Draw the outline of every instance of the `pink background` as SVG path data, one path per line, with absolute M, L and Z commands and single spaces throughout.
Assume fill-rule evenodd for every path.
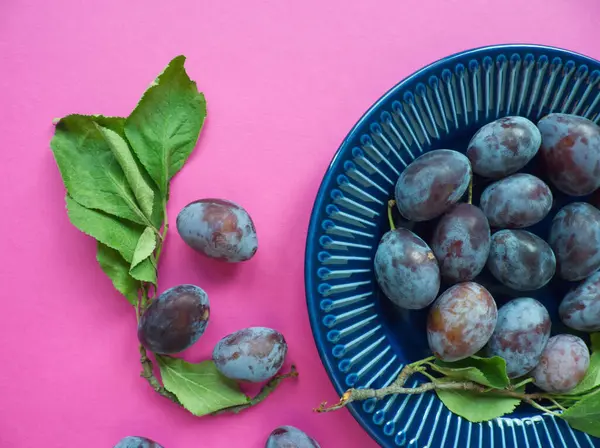
M 3 306 L 0 315 L 0 447 L 110 447 L 125 434 L 149 435 L 167 448 L 220 447 L 260 448 L 274 426 L 294 424 L 316 437 L 324 448 L 371 447 L 375 444 L 346 411 L 319 416 L 311 411 L 321 400 L 336 398 L 312 341 L 305 304 L 303 280 L 303 256 L 310 210 L 322 176 L 341 140 L 364 111 L 388 88 L 420 67 L 450 53 L 485 44 L 523 42 L 557 45 L 600 58 L 600 3 L 596 0 L 434 0 L 352 1 L 334 0 L 215 0 L 155 1 L 146 0 L 58 1 L 0 0 L 0 196 L 1 200 L 0 291 Z M 262 405 L 237 416 L 195 418 L 155 394 L 139 376 L 135 315 L 125 300 L 118 296 L 95 262 L 95 243 L 69 224 L 63 205 L 63 186 L 48 146 L 53 130 L 50 120 L 73 112 L 127 115 L 151 80 L 177 53 L 188 56 L 187 70 L 207 96 L 209 116 L 196 151 L 174 183 L 168 212 L 172 221 L 185 204 L 200 197 L 216 196 L 240 202 L 249 210 L 258 226 L 260 249 L 251 263 L 230 267 L 203 259 L 188 249 L 174 231 L 170 235 L 160 270 L 160 290 L 181 283 L 197 283 L 210 294 L 212 319 L 202 340 L 185 356 L 196 361 L 208 356 L 214 343 L 224 335 L 245 326 L 264 325 L 281 329 L 290 343 L 289 357 L 302 373 L 298 381 L 286 383 Z

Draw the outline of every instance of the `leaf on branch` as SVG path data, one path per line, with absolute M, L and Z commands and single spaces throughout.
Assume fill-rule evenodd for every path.
M 96 116 L 70 115 L 57 122 L 54 136 L 51 141 L 51 146 L 64 183 L 69 195 L 80 204 L 87 208 L 96 210 L 143 225 L 152 225 L 149 215 L 146 215 L 140 206 L 123 170 L 106 139 L 98 127 L 104 123 L 116 128 L 120 125 L 117 118 L 107 118 Z M 109 135 L 119 137 L 116 131 Z M 130 173 L 136 167 L 128 166 Z M 107 127 L 108 132 L 114 131 Z M 122 153 L 124 148 L 120 147 Z
M 470 381 L 486 386 L 501 389 L 508 387 L 510 381 L 506 372 L 506 363 L 503 358 L 496 356 L 489 358 L 484 358 L 476 356 L 471 357 L 455 362 L 445 362 L 437 359 L 431 366 L 436 371 L 454 379 Z
M 240 389 L 236 382 L 225 377 L 218 371 L 213 361 L 205 361 L 198 364 L 189 363 L 181 359 L 167 356 L 155 355 L 159 366 L 164 387 L 169 391 L 174 394 L 186 409 L 196 416 L 203 416 L 217 411 L 235 406 L 246 404 L 250 400 Z
M 458 390 L 436 390 L 437 395 L 447 408 L 454 413 L 474 423 L 491 420 L 500 416 L 511 413 L 520 404 L 521 400 L 517 398 L 495 395 L 492 393 L 482 393 Z M 455 381 L 454 379 L 440 379 L 439 382 L 450 382 Z M 524 388 L 519 388 L 520 392 L 524 391 Z
M 133 278 L 129 273 L 129 265 L 117 251 L 99 242 L 98 241 L 97 254 L 97 259 L 103 271 L 111 280 L 115 288 L 135 307 L 137 303 L 138 291 L 140 287 L 140 282 Z
M 132 258 L 131 267 L 133 269 L 143 261 L 151 256 L 156 247 L 156 236 L 154 231 L 151 227 L 146 227 L 140 237 L 138 241 Z
M 562 413 L 561 417 L 573 428 L 586 433 L 595 437 L 600 437 L 600 424 L 598 423 L 600 420 L 600 400 L 598 394 L 592 394 L 575 403 L 575 404 Z
M 173 59 L 145 93 L 132 113 L 126 120 L 125 129 L 126 136 L 138 158 L 159 188 L 163 196 L 167 196 L 169 180 L 182 168 L 195 146 L 206 116 L 206 102 L 203 94 L 198 91 L 196 83 L 189 78 L 184 68 L 185 56 L 179 56 Z

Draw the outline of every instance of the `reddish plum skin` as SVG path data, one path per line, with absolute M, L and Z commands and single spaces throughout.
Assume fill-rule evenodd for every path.
M 479 129 L 470 141 L 466 154 L 470 161 L 474 172 L 486 178 L 499 179 L 514 173 L 522 168 L 536 155 L 541 143 L 540 133 L 535 124 L 523 117 L 504 117 L 488 124 Z
M 600 127 L 593 122 L 583 117 L 565 114 L 555 113 L 542 118 L 537 124 L 542 136 L 542 143 L 540 151 L 550 180 L 560 191 L 572 196 L 582 196 L 591 193 L 600 186 Z
M 471 179 L 471 169 L 468 159 L 462 154 L 456 151 L 443 149 L 428 152 L 417 158 L 401 173 L 395 188 L 395 195 L 398 209 L 406 219 L 417 222 L 429 220 L 440 216 L 454 205 L 464 194 L 467 189 Z
M 162 446 L 150 439 L 144 437 L 134 436 L 127 436 L 119 441 L 113 448 L 163 448 Z
M 153 300 L 140 319 L 138 326 L 138 338 L 141 344 L 153 352 L 163 354 L 172 354 L 180 352 L 188 348 L 196 342 L 204 332 L 208 323 L 210 312 L 210 307 L 207 294 L 200 288 L 194 285 L 179 285 L 163 292 L 157 299 Z
M 273 329 L 262 327 L 249 327 L 226 336 L 217 343 L 213 351 L 213 360 L 217 368 L 224 376 L 238 381 L 263 382 L 273 377 L 282 368 L 287 352 L 287 344 L 282 334 Z
M 522 230 L 502 230 L 492 234 L 492 241 L 487 266 L 489 270 L 496 279 L 505 285 L 519 291 L 531 291 L 541 288 L 551 280 L 556 270 L 556 258 L 550 246 L 542 239 L 530 232 Z
M 567 293 L 559 306 L 559 314 L 561 319 L 564 324 L 573 329 L 588 332 L 595 332 L 600 331 L 600 272 L 597 272 L 585 280 L 578 286 Z
M 482 270 L 488 258 L 491 241 L 491 235 L 488 220 L 480 209 L 470 204 L 458 204 L 440 219 L 436 227 L 431 243 L 431 247 L 438 261 L 442 276 L 447 280 L 455 283 L 468 281 L 474 279 Z
M 285 426 L 280 426 L 272 431 L 266 443 L 265 448 L 320 448 L 320 445 L 316 441 L 301 430 L 292 426 L 287 425 Z
M 551 322 L 547 309 L 538 301 L 532 298 L 518 298 L 505 303 L 498 311 L 498 318 L 494 332 L 488 343 L 486 349 L 488 356 L 499 356 L 505 359 L 508 377 L 515 378 L 524 375 L 532 370 L 538 363 L 550 336 Z
M 549 187 L 541 180 L 529 174 L 519 173 L 496 182 L 488 186 L 481 195 L 480 206 L 488 219 L 491 226 L 498 228 L 519 228 L 531 226 L 541 221 L 551 210 L 553 202 L 553 196 Z
M 600 210 L 586 203 L 576 202 L 563 207 L 556 215 L 553 220 L 548 241 L 555 253 L 558 265 L 557 273 L 560 277 L 569 281 L 576 281 L 584 279 L 600 268 Z
M 191 203 L 184 207 L 178 215 L 176 225 L 179 234 L 186 244 L 195 250 L 209 257 L 231 262 L 239 262 L 251 259 L 255 254 L 258 248 L 257 233 L 253 222 L 247 211 L 239 205 L 229 201 L 211 198 L 212 199 L 202 199 Z
M 570 391 L 580 383 L 588 370 L 590 359 L 589 351 L 584 341 L 580 338 L 576 336 L 568 334 L 560 334 L 550 338 L 541 356 L 540 361 L 531 374 L 536 385 L 544 391 L 552 393 L 565 393 Z
M 497 309 L 495 301 L 489 292 L 482 286 L 473 282 L 465 282 L 452 286 L 447 290 L 436 300 L 429 313 L 427 323 L 427 333 L 429 346 L 435 356 L 443 361 L 452 362 L 466 358 L 474 354 L 484 347 L 493 333 L 497 319 Z
M 425 308 L 435 300 L 439 291 L 440 283 L 440 272 L 438 263 L 432 250 L 422 239 L 412 232 L 402 227 L 388 232 L 382 237 L 375 256 L 374 266 L 377 282 L 386 296 L 396 305 L 402 308 L 415 310 Z

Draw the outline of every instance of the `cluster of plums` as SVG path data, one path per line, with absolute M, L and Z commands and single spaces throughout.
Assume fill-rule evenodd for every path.
M 177 218 L 177 231 L 188 246 L 209 257 L 232 263 L 246 261 L 253 257 L 258 247 L 256 229 L 247 211 L 233 202 L 217 199 L 203 199 L 191 203 L 182 209 Z M 138 339 L 143 346 L 157 354 L 175 354 L 187 349 L 197 342 L 206 329 L 210 314 L 210 304 L 206 291 L 195 285 L 183 284 L 166 290 L 150 303 L 140 318 L 138 326 Z M 284 362 L 288 347 L 283 335 L 274 329 L 263 327 L 249 327 L 225 336 L 214 347 L 212 358 L 219 372 L 230 379 L 257 383 L 267 381 L 278 373 Z M 274 429 L 267 443 L 267 448 L 288 447 L 319 447 L 314 441 L 300 430 L 289 426 Z M 121 448 L 160 448 L 159 444 L 142 437 L 126 437 L 115 446 Z
M 312 438 L 298 428 L 291 426 L 280 426 L 272 431 L 266 442 L 265 448 L 320 448 L 320 445 Z M 163 448 L 161 445 L 145 437 L 132 436 L 128 436 L 119 441 L 114 448 Z
M 566 333 L 550 337 L 551 321 L 545 305 L 525 294 L 546 286 L 555 275 L 564 280 L 581 282 L 566 294 L 559 307 L 559 315 L 564 324 L 576 330 L 590 332 L 600 329 L 600 210 L 584 201 L 573 202 L 560 209 L 553 219 L 547 241 L 525 229 L 542 221 L 551 211 L 554 201 L 552 190 L 543 180 L 530 174 L 518 172 L 537 156 L 549 182 L 558 192 L 575 197 L 587 196 L 600 188 L 600 127 L 593 122 L 578 116 L 556 113 L 545 116 L 536 125 L 522 116 L 505 117 L 483 126 L 470 141 L 465 155 L 454 150 L 442 149 L 428 152 L 413 161 L 401 174 L 396 184 L 395 197 L 398 210 L 405 219 L 415 223 L 433 220 L 434 230 L 428 243 L 408 228 L 392 229 L 382 237 L 375 256 L 375 274 L 382 291 L 395 305 L 407 309 L 422 309 L 432 305 L 428 313 L 427 332 L 429 345 L 436 358 L 449 362 L 464 359 L 484 349 L 489 356 L 500 356 L 506 360 L 508 374 L 512 379 L 529 373 L 538 387 L 549 392 L 566 392 L 574 388 L 584 377 L 589 365 L 589 350 L 581 338 Z M 498 309 L 495 300 L 486 288 L 473 280 L 486 268 L 494 278 L 523 297 L 511 300 Z M 488 184 L 480 195 L 479 206 L 461 202 L 472 184 L 473 172 Z M 452 285 L 439 295 L 442 282 Z

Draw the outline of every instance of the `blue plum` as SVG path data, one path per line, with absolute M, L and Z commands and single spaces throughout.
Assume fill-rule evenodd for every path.
M 582 196 L 591 193 L 600 186 L 600 127 L 590 120 L 580 116 L 558 113 L 554 113 L 542 118 L 538 123 L 538 127 L 541 132 L 542 142 L 540 151 L 549 179 L 560 191 L 573 196 Z
M 548 240 L 555 253 L 558 264 L 558 275 L 565 280 L 576 281 L 584 279 L 600 268 L 600 210 L 586 203 L 576 202 L 565 206 L 557 213 L 552 222 L 550 233 Z
M 403 228 L 399 228 L 387 232 L 382 238 L 376 252 L 374 264 L 376 279 L 383 292 L 395 305 L 407 309 L 423 309 L 434 301 L 439 291 L 440 283 L 440 270 L 434 254 L 427 244 L 413 232 Z
M 584 341 L 580 338 L 576 336 L 568 334 L 560 334 L 550 338 L 540 358 L 540 362 L 531 373 L 535 384 L 541 389 L 547 392 L 554 393 L 565 393 L 570 391 L 582 381 L 589 367 L 590 359 L 589 351 Z
M 265 448 L 320 448 L 320 445 L 316 441 L 301 430 L 292 426 L 287 425 L 285 426 L 280 426 L 272 431 L 266 443 Z
M 229 201 L 211 198 L 198 200 L 189 204 L 181 210 L 177 217 L 177 231 L 186 244 L 195 250 L 209 257 L 230 262 L 239 262 L 251 259 L 258 249 L 258 242 L 256 230 L 253 222 L 247 211 L 239 205 Z
M 395 195 L 397 206 L 400 212 L 406 219 L 417 222 L 429 220 L 440 216 L 452 207 L 464 194 L 468 187 L 471 180 L 471 168 L 468 160 L 463 154 L 452 150 L 443 149 L 428 152 L 415 159 L 400 175 L 395 188 Z
M 497 306 L 492 296 L 486 288 L 474 282 L 465 282 L 454 285 L 444 292 L 435 302 L 429 311 L 427 323 L 427 333 L 429 346 L 435 356 L 444 361 L 451 362 L 460 360 L 473 355 L 484 347 L 493 333 L 497 319 Z
M 522 230 L 502 230 L 492 234 L 492 241 L 487 266 L 492 275 L 503 284 L 519 291 L 529 291 L 539 289 L 548 283 L 554 275 L 556 270 L 556 258 L 550 246 L 542 239 L 530 232 Z
M 127 436 L 119 441 L 113 448 L 163 448 L 162 446 L 148 438 L 136 436 Z
M 541 135 L 535 124 L 523 117 L 512 116 L 502 118 L 485 125 L 477 131 L 470 141 L 466 154 L 471 163 L 473 172 L 486 178 L 499 179 L 515 173 L 525 166 L 538 152 L 541 142 Z
M 141 316 L 138 326 L 138 339 L 145 347 L 155 353 L 164 354 L 171 354 L 181 352 L 195 343 L 205 331 L 210 313 L 210 307 L 207 294 L 200 288 L 194 285 L 183 284 L 169 289 L 163 292 L 157 299 L 153 300 Z
M 512 379 L 526 374 L 536 367 L 550 337 L 551 321 L 547 309 L 536 299 L 523 297 L 511 300 L 498 309 L 498 318 L 494 332 L 488 343 L 486 350 L 488 356 L 501 356 L 506 362 L 507 375 Z
M 431 242 L 431 247 L 438 262 L 442 276 L 447 280 L 455 283 L 472 280 L 479 274 L 485 265 L 489 254 L 491 235 L 488 221 L 482 211 L 475 206 L 468 204 L 458 204 L 440 219 L 435 229 Z
M 596 272 L 566 294 L 559 307 L 559 314 L 563 323 L 569 327 L 577 330 L 589 332 L 595 332 L 600 331 L 600 272 Z
M 212 357 L 218 370 L 225 376 L 238 381 L 259 382 L 265 381 L 273 377 L 282 368 L 287 352 L 287 344 L 282 334 L 273 329 L 262 327 L 251 327 L 240 330 L 225 337 L 218 342 L 214 348 Z
M 531 226 L 541 221 L 551 210 L 553 202 L 553 196 L 549 187 L 541 180 L 529 174 L 519 173 L 498 181 L 488 186 L 481 195 L 480 206 L 487 217 L 491 226 L 499 228 L 519 228 Z

